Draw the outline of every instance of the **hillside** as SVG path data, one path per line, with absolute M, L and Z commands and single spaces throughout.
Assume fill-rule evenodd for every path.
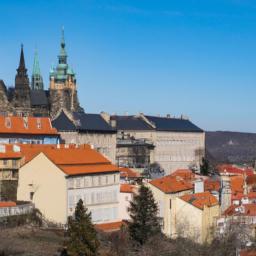
M 215 132 L 206 132 L 206 149 L 207 155 L 211 162 L 218 162 L 243 163 L 254 164 L 256 157 L 256 133 L 246 133 L 236 132 L 219 131 Z

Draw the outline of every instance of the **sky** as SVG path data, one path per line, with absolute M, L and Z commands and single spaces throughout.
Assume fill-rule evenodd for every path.
M 76 73 L 79 99 L 86 112 L 91 113 L 107 112 L 111 114 L 136 114 L 141 112 L 154 115 L 171 115 L 177 117 L 182 114 L 187 116 L 197 125 L 206 130 L 224 130 L 250 132 L 256 132 L 256 108 L 254 103 L 256 98 L 256 0 L 112 0 L 0 0 L 1 21 L 0 26 L 0 78 L 9 86 L 13 85 L 18 64 L 21 44 L 23 42 L 26 63 L 30 77 L 32 70 L 34 50 L 38 49 L 41 70 L 45 88 L 49 87 L 49 71 L 52 64 L 56 64 L 60 46 L 61 29 L 64 25 L 68 62 Z

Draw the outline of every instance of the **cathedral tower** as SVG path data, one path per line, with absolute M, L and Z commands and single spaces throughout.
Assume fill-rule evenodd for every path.
M 15 82 L 14 99 L 13 105 L 16 111 L 16 114 L 21 115 L 26 115 L 30 114 L 30 109 L 31 105 L 30 94 L 29 79 L 27 74 L 27 70 L 25 64 L 24 54 L 23 49 L 23 45 L 21 45 L 21 49 L 19 66 L 17 70 L 17 73 L 15 78 Z
M 41 75 L 39 64 L 39 61 L 38 54 L 37 50 L 35 50 L 34 61 L 33 68 L 32 79 L 32 83 L 31 83 L 33 91 L 34 90 L 43 90 L 44 88 L 43 83 L 43 79 Z
M 50 91 L 51 113 L 52 118 L 62 109 L 72 112 L 81 110 L 79 104 L 77 95 L 76 80 L 75 74 L 73 70 L 69 66 L 67 62 L 67 55 L 65 47 L 66 47 L 64 36 L 64 29 L 62 29 L 62 33 L 60 47 L 60 52 L 58 56 L 58 64 L 56 68 L 52 67 L 50 71 Z

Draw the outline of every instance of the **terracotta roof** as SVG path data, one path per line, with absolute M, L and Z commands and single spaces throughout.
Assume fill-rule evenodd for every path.
M 180 199 L 181 199 L 194 206 L 198 208 L 203 210 L 204 208 L 204 206 L 210 207 L 218 205 L 218 201 L 215 196 L 214 196 L 209 192 L 205 192 L 193 194 L 188 194 L 180 197 Z
M 220 181 L 221 180 L 206 179 L 204 182 L 204 190 L 207 191 L 219 191 L 221 186 Z
M 244 250 L 240 251 L 240 256 L 256 256 L 256 250 L 254 249 L 247 249 L 249 250 Z
M 72 175 L 76 175 L 90 173 L 113 172 L 113 171 L 118 172 L 119 170 L 117 166 L 111 164 L 111 162 L 98 152 L 90 147 L 90 145 L 82 145 L 78 147 L 74 145 L 49 145 L 29 144 L 21 145 L 21 152 L 24 154 L 26 163 L 33 159 L 36 156 L 41 153 L 45 154 L 50 160 L 62 170 L 65 174 Z
M 28 117 L 6 116 L 0 116 L 0 133 L 3 134 L 23 134 L 44 135 L 58 135 L 57 131 L 56 129 L 52 127 L 51 123 L 50 118 L 44 117 Z
M 124 178 L 136 178 L 140 177 L 140 174 L 137 172 L 129 168 L 125 167 L 121 167 L 119 168 L 120 172 L 120 176 Z
M 135 185 L 127 184 L 121 184 L 120 187 L 120 192 L 123 193 L 134 193 L 134 190 L 135 192 L 136 187 Z
M 10 144 L 2 144 L 3 145 L 0 145 L 1 148 L 0 153 L 0 159 L 15 159 L 22 158 L 23 156 L 23 155 L 20 151 L 20 147 L 16 145 Z
M 230 182 L 231 190 L 232 194 L 239 193 L 243 193 L 244 177 L 242 176 L 233 176 L 235 177 L 230 177 Z
M 255 174 L 253 168 L 248 167 L 244 167 L 244 168 L 229 164 L 222 164 L 217 166 L 217 171 L 220 173 L 227 173 L 235 175 L 242 175 L 246 174 L 248 176 Z
M 255 174 L 248 176 L 246 179 L 246 181 L 248 185 L 252 185 L 256 184 L 256 174 Z
M 150 185 L 151 184 L 159 189 L 165 193 L 174 193 L 182 191 L 189 190 L 193 189 L 193 184 L 185 180 L 178 176 L 175 176 L 169 175 L 161 178 L 160 178 L 150 181 Z
M 63 171 L 65 173 L 69 175 L 74 175 L 90 173 L 94 173 L 111 172 L 116 172 L 118 171 L 118 167 L 114 165 L 110 164 L 94 164 L 92 165 L 75 165 L 67 166 L 69 165 L 64 166 L 62 165 L 58 165 Z
M 118 222 L 105 223 L 101 224 L 97 224 L 95 225 L 96 229 L 98 229 L 104 232 L 111 232 L 120 230 L 121 226 L 125 224 L 121 221 L 116 221 Z
M 234 200 L 242 200 L 244 198 L 252 199 L 256 199 L 256 192 L 250 192 L 247 194 L 242 193 L 238 193 L 232 194 L 232 195 L 231 199 Z
M 232 205 L 227 209 L 225 210 L 224 215 L 227 216 L 234 216 L 232 215 L 239 216 L 256 216 L 256 204 L 245 204 L 241 206 Z
M 16 205 L 16 203 L 11 201 L 0 201 L 0 208 L 11 207 L 17 206 Z
M 177 169 L 176 171 L 171 174 L 174 176 L 179 176 L 186 180 L 191 180 L 195 178 L 195 174 L 189 169 Z

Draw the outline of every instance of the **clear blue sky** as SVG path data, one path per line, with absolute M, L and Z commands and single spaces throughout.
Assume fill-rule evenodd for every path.
M 65 28 L 68 60 L 76 72 L 80 102 L 87 112 L 99 112 L 103 110 L 112 113 L 126 113 L 171 114 L 177 116 L 181 114 L 189 115 L 190 119 L 202 128 L 208 130 L 227 130 L 256 132 L 256 108 L 254 103 L 256 96 L 256 0 L 111 0 L 66 0 L 0 0 L 1 21 L 0 26 L 1 39 L 0 44 L 0 77 L 9 85 L 13 84 L 19 57 L 20 43 L 24 44 L 26 63 L 31 76 L 34 47 L 38 48 L 41 68 L 46 89 L 48 86 L 48 75 L 51 64 L 56 63 L 59 50 L 60 33 L 62 24 Z

